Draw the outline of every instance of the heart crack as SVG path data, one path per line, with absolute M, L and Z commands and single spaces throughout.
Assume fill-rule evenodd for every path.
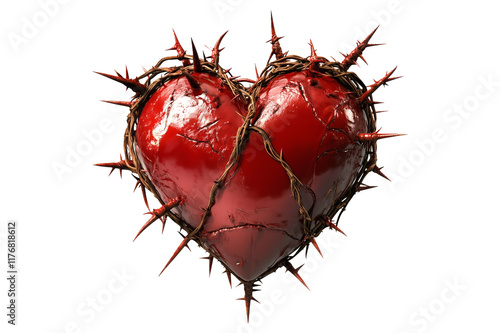
M 258 224 L 245 223 L 245 224 L 235 226 L 219 228 L 219 229 L 212 231 L 205 231 L 204 234 L 211 235 L 208 237 L 214 237 L 218 235 L 223 232 L 235 230 L 239 230 L 247 228 L 265 229 L 268 230 L 279 231 L 284 233 L 291 238 L 297 241 L 300 241 L 300 239 L 292 235 L 285 230 L 280 228 L 272 227 L 267 226 Z

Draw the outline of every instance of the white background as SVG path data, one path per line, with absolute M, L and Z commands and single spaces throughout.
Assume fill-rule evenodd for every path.
M 499 332 L 500 301 L 498 190 L 498 136 L 500 84 L 498 11 L 489 0 L 451 2 L 423 0 L 309 1 L 296 5 L 290 2 L 229 0 L 189 1 L 32 1 L 2 2 L 0 10 L 1 34 L 1 156 L 1 268 L 6 266 L 6 232 L 8 219 L 19 220 L 18 326 L 6 325 L 7 283 L 3 277 L 0 284 L 1 324 L 12 332 L 278 332 Z M 378 187 L 355 196 L 339 224 L 349 237 L 328 230 L 318 238 L 325 258 L 311 250 L 306 261 L 303 254 L 294 259 L 294 265 L 306 264 L 301 272 L 311 291 L 298 284 L 284 269 L 265 279 L 262 291 L 256 294 L 263 307 L 254 306 L 249 324 L 245 324 L 244 302 L 234 300 L 244 294 L 241 286 L 230 289 L 221 266 L 215 263 L 210 279 L 203 251 L 193 245 L 192 252 L 184 250 L 161 277 L 156 276 L 181 240 L 172 222 L 161 236 L 159 224 L 151 227 L 134 244 L 131 240 L 147 218 L 140 192 L 132 193 L 136 181 L 126 172 L 108 177 L 105 169 L 94 167 L 94 163 L 119 160 L 127 109 L 100 103 L 101 99 L 127 99 L 130 95 L 122 86 L 93 73 L 128 69 L 134 77 L 151 66 L 173 45 L 172 27 L 190 53 L 190 37 L 206 53 L 224 31 L 228 30 L 220 63 L 235 75 L 254 78 L 254 64 L 262 70 L 270 52 L 269 14 L 272 9 L 283 49 L 306 57 L 309 53 L 308 40 L 312 39 L 319 55 L 336 57 L 381 24 L 372 42 L 387 44 L 364 52 L 369 65 L 351 68 L 368 84 L 398 65 L 396 73 L 405 77 L 376 92 L 375 99 L 384 102 L 378 123 L 383 132 L 401 132 L 409 135 L 379 142 L 379 161 L 393 182 L 372 175 L 367 182 Z M 86 152 L 78 158 L 70 157 L 76 149 Z M 62 175 L 53 166 L 67 165 Z M 90 142 L 84 133 L 94 133 L 94 143 Z M 115 278 L 125 274 L 124 282 Z

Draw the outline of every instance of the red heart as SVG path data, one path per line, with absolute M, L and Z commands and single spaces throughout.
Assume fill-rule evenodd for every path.
M 234 148 L 235 136 L 247 112 L 246 107 L 219 78 L 205 73 L 193 73 L 191 78 L 200 86 L 193 88 L 185 75 L 169 81 L 152 95 L 143 109 L 137 125 L 137 144 L 142 164 L 165 203 L 172 198 L 181 197 L 184 201 L 173 210 L 194 229 L 199 225 L 208 203 L 212 186 L 223 172 Z M 334 203 L 352 186 L 361 168 L 366 148 L 358 138 L 358 134 L 367 132 L 367 121 L 362 109 L 346 88 L 340 85 L 334 78 L 305 70 L 276 77 L 261 91 L 257 101 L 257 113 L 252 125 L 266 132 L 276 152 L 280 152 L 303 186 L 301 191 L 305 208 L 309 210 L 313 223 L 318 223 Z M 305 236 L 302 217 L 297 203 L 290 191 L 290 181 L 285 168 L 266 151 L 261 133 L 252 131 L 237 166 L 233 169 L 217 194 L 209 217 L 200 232 L 201 241 L 243 281 L 254 281 L 297 248 Z
M 282 51 L 272 25 L 272 53 L 277 59 L 268 65 L 254 85 L 246 88 L 218 65 L 221 37 L 214 48 L 211 61 L 200 61 L 193 44 L 193 56 L 188 56 L 176 39 L 177 57 L 166 57 L 138 79 L 104 74 L 137 92 L 131 102 L 110 102 L 131 107 L 125 137 L 125 160 L 99 165 L 129 170 L 136 174 L 146 200 L 145 187 L 164 205 L 150 213 L 154 216 L 140 230 L 139 234 L 156 220 L 170 217 L 188 233 L 168 264 L 192 238 L 210 253 L 210 266 L 215 256 L 225 267 L 229 277 L 234 273 L 244 285 L 248 318 L 254 283 L 283 265 L 305 284 L 289 260 L 311 243 L 319 250 L 314 239 L 326 227 L 338 229 L 330 220 L 343 210 L 356 191 L 368 188 L 362 185 L 363 178 L 371 171 L 385 177 L 376 165 L 376 140 L 397 134 L 380 134 L 376 131 L 374 103 L 371 96 L 376 89 L 392 80 L 392 71 L 367 89 L 356 75 L 347 71 L 361 56 L 374 32 L 362 42 L 341 62 L 332 62 L 317 56 L 311 42 L 311 57 L 288 56 Z M 183 66 L 163 67 L 164 61 L 179 59 Z

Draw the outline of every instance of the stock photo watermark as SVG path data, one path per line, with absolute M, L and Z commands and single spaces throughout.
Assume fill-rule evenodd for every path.
M 245 1 L 243 0 L 215 0 L 212 4 L 213 9 L 214 9 L 218 16 L 220 20 L 224 20 L 225 19 L 227 14 L 232 13 Z
M 445 279 L 443 282 L 443 286 L 439 293 L 433 298 L 416 309 L 408 318 L 408 328 L 404 330 L 401 330 L 397 333 L 413 333 L 415 332 L 422 333 L 428 330 L 430 326 L 444 316 L 453 303 L 455 303 L 467 288 L 467 286 L 461 283 L 457 277 L 453 279 Z
M 85 158 L 92 154 L 95 148 L 103 143 L 106 135 L 112 133 L 116 129 L 112 119 L 104 118 L 99 123 L 98 127 L 88 130 L 86 129 L 82 130 L 82 137 L 75 145 L 65 145 L 65 154 L 62 159 L 53 161 L 51 164 L 53 171 L 59 181 L 62 182 L 66 174 L 71 173 L 82 164 Z
M 17 258 L 18 248 L 17 244 L 18 240 L 18 220 L 9 220 L 7 223 L 7 257 L 7 289 L 8 287 L 7 294 L 8 299 L 7 312 L 8 324 L 12 325 L 16 325 L 18 316 L 18 301 L 17 297 L 18 291 L 18 256 Z
M 89 325 L 97 319 L 99 315 L 103 313 L 111 304 L 119 294 L 123 293 L 126 288 L 135 277 L 127 272 L 125 268 L 123 268 L 119 271 L 114 269 L 111 272 L 112 277 L 108 280 L 104 287 L 98 290 L 77 304 L 75 308 L 75 318 L 66 322 L 61 329 L 55 331 L 51 331 L 51 333 L 81 333 L 85 331 L 85 327 Z
M 405 10 L 405 6 L 409 3 L 413 2 L 415 0 L 389 0 L 384 8 L 375 10 L 371 10 L 370 13 L 371 19 L 364 24 L 363 28 L 357 26 L 354 30 L 354 38 L 350 39 L 354 41 L 358 40 L 360 41 L 370 34 L 373 30 L 379 26 L 386 27 L 390 25 L 394 18 L 396 16 L 400 14 Z M 342 42 L 340 45 L 340 49 L 342 53 L 348 54 L 357 46 L 352 43 Z
M 18 31 L 11 31 L 7 33 L 7 37 L 15 53 L 18 53 L 22 47 L 26 45 L 32 40 L 37 37 L 42 30 L 49 24 L 51 20 L 57 16 L 62 6 L 70 2 L 72 0 L 41 0 L 37 2 L 38 6 L 31 15 L 23 16 L 20 19 L 20 25 Z
M 439 146 L 448 140 L 451 133 L 460 129 L 464 123 L 472 114 L 480 109 L 481 103 L 489 99 L 497 93 L 500 86 L 500 81 L 497 81 L 491 73 L 487 76 L 478 76 L 479 82 L 473 90 L 460 101 L 456 102 L 442 112 L 442 124 L 435 126 L 427 137 L 420 138 L 414 141 L 414 149 L 403 155 L 398 156 L 399 164 L 392 170 L 384 170 L 388 176 L 392 181 L 389 186 L 394 191 L 399 184 L 405 183 L 406 180 L 417 172 L 418 167 L 422 166 L 437 151 Z
M 104 117 L 97 121 L 93 127 L 81 129 L 78 139 L 74 144 L 67 144 L 61 148 L 62 152 L 58 158 L 54 158 L 50 165 L 52 170 L 58 181 L 62 183 L 67 177 L 72 174 L 80 167 L 88 163 L 90 158 L 97 148 L 106 143 L 106 140 L 115 132 L 117 123 L 123 123 L 126 119 L 128 110 L 122 106 L 118 106 L 108 103 L 104 103 L 105 108 L 104 112 L 112 113 L 110 117 Z M 131 99 L 124 91 L 117 99 L 124 100 Z

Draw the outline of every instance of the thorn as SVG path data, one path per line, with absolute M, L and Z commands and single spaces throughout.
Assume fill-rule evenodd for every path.
M 198 72 L 198 73 L 202 71 L 201 63 L 195 46 L 192 38 L 191 40 L 193 55 L 193 72 Z
M 360 58 L 367 64 L 367 63 L 363 56 L 362 57 L 362 52 L 368 47 L 380 45 L 383 45 L 381 44 L 369 44 L 369 42 L 372 37 L 377 30 L 378 30 L 379 26 L 377 26 L 361 43 L 357 40 L 357 45 L 353 51 L 346 56 L 343 53 L 344 59 L 341 64 L 343 66 L 344 70 L 347 70 L 350 66 L 354 64 L 358 65 L 356 61 L 359 57 Z
M 173 31 L 175 42 L 174 46 L 171 48 L 166 50 L 176 50 L 177 52 L 178 58 L 184 58 L 186 52 L 181 45 L 177 37 L 174 29 L 172 29 Z M 182 63 L 184 66 L 188 66 L 191 64 L 189 60 L 187 59 L 182 59 Z
M 362 59 L 365 64 L 368 65 L 368 64 L 365 59 L 362 55 L 359 55 L 359 58 Z
M 386 133 L 379 133 L 380 130 L 372 133 L 359 133 L 358 136 L 359 141 L 375 141 L 381 139 L 405 135 L 406 134 Z
M 321 256 L 322 257 L 323 257 L 322 253 L 314 237 L 310 236 L 312 237 L 309 237 L 309 239 L 310 241 L 319 253 Z
M 310 57 L 312 59 L 317 59 L 317 56 L 316 51 L 313 44 L 312 40 L 310 38 L 310 44 L 309 42 L 311 54 Z
M 320 217 L 321 221 L 325 224 L 331 229 L 335 229 L 336 231 L 341 233 L 345 236 L 347 237 L 347 236 L 335 223 L 331 222 L 331 220 L 326 216 L 324 215 Z
M 341 233 L 345 236 L 347 237 L 347 236 L 335 223 L 329 222 L 330 229 L 331 228 L 332 228 L 336 230 L 336 231 Z
M 102 163 L 94 164 L 95 166 L 104 167 L 110 167 L 111 169 L 109 175 L 113 174 L 112 173 L 115 169 L 119 169 L 120 171 L 120 177 L 122 177 L 122 170 L 128 170 L 132 171 L 132 170 L 123 159 L 121 155 L 120 156 L 120 161 L 118 162 Z M 134 167 L 134 163 L 131 159 L 130 161 L 129 159 L 128 164 Z
M 150 214 L 152 215 L 150 219 L 145 223 L 138 233 L 134 239 L 134 242 L 140 234 L 154 222 L 159 219 L 161 220 L 163 225 L 162 230 L 162 234 L 165 226 L 165 219 L 163 219 L 164 215 L 173 208 L 174 208 L 181 204 L 183 200 L 179 197 L 176 198 L 171 200 L 158 209 L 153 209 L 152 213 L 151 211 L 145 214 Z
M 352 63 L 358 66 L 359 66 L 359 65 L 356 60 L 352 60 Z M 345 58 L 343 59 L 347 58 L 347 55 L 341 52 L 338 52 Z
M 309 288 L 298 272 L 303 266 L 304 265 L 302 265 L 296 269 L 293 266 L 290 262 L 286 262 L 284 265 L 287 271 L 291 272 L 308 290 L 310 290 Z
M 380 170 L 384 167 L 379 167 L 375 165 L 372 171 L 382 177 L 390 181 L 391 181 L 390 178 L 389 178 Z
M 223 273 L 226 273 L 227 275 L 230 286 L 232 289 L 232 287 L 231 272 L 230 274 L 229 270 L 226 269 Z
M 182 231 L 178 231 L 178 233 L 181 237 L 185 238 L 188 236 L 184 236 L 181 232 Z M 191 250 L 187 244 L 185 246 L 190 252 Z M 163 227 L 163 229 L 165 225 L 164 223 Z M 163 234 L 163 230 L 162 228 L 162 232 Z
M 211 254 L 207 257 L 203 257 L 200 259 L 208 259 L 209 261 L 209 276 L 210 278 L 212 267 L 214 257 Z
M 159 277 L 169 265 L 176 257 L 187 244 L 188 243 L 190 239 L 189 237 L 185 237 L 172 256 L 165 266 L 159 274 Z
M 317 71 L 319 66 L 318 64 L 325 61 L 317 57 L 316 51 L 314 48 L 314 46 L 312 40 L 310 40 L 310 43 L 309 43 L 311 51 L 311 56 L 310 54 L 309 61 L 310 63 L 309 68 L 310 70 Z
M 220 44 L 222 40 L 228 32 L 229 31 L 227 31 L 223 33 L 216 43 L 213 49 L 212 50 L 212 57 L 211 55 L 212 61 L 213 63 L 218 64 L 219 60 L 219 58 L 220 52 L 225 48 L 220 49 Z
M 369 100 L 367 102 L 368 105 L 375 105 L 382 104 L 385 102 L 381 102 Z
M 256 64 L 254 64 L 255 68 L 255 71 L 257 79 L 258 81 L 260 78 L 260 77 Z
M 103 102 L 112 104 L 122 106 L 129 107 L 129 108 L 133 106 L 134 102 L 130 101 L 116 101 L 104 100 L 100 100 Z
M 284 53 L 283 52 L 279 42 L 279 40 L 283 38 L 284 37 L 277 37 L 274 25 L 274 22 L 272 12 L 271 13 L 271 39 L 266 42 L 271 42 L 272 46 L 272 51 L 267 62 L 268 64 L 274 54 L 276 58 L 276 60 L 278 60 L 286 56 L 288 52 Z
M 197 90 L 200 89 L 200 85 L 199 84 L 193 76 L 192 74 L 186 71 L 184 74 L 185 75 L 188 82 L 193 90 Z
M 133 175 L 133 176 L 137 181 L 136 185 L 134 189 L 134 193 L 138 186 L 142 187 L 141 188 L 141 189 L 144 201 L 149 211 L 150 209 L 147 198 L 144 184 L 142 182 L 139 178 Z
M 95 73 L 103 76 L 118 82 L 121 83 L 135 92 L 139 94 L 142 94 L 146 92 L 147 88 L 144 84 L 140 83 L 138 79 L 136 78 L 131 80 L 128 76 L 128 69 L 126 77 L 121 76 L 118 72 L 116 76 L 109 74 L 98 72 L 93 72 Z
M 390 77 L 394 72 L 397 68 L 396 66 L 393 70 L 388 73 L 381 79 L 372 84 L 368 90 L 358 99 L 359 103 L 363 103 L 367 101 L 370 96 L 382 85 L 387 85 L 387 83 L 393 80 L 400 78 L 402 76 L 390 78 L 392 77 Z
M 359 186 L 358 186 L 356 191 L 359 192 L 366 190 L 373 189 L 371 188 L 375 188 L 378 186 L 369 186 L 365 185 L 361 185 Z
M 255 290 L 253 289 L 254 285 L 254 282 L 241 282 L 243 283 L 240 283 L 244 285 L 245 295 L 243 298 L 239 298 L 236 300 L 244 300 L 245 302 L 247 318 L 247 322 L 249 322 L 250 309 L 250 305 L 252 300 L 258 302 L 256 303 L 260 303 L 259 301 L 255 299 L 252 295 Z

